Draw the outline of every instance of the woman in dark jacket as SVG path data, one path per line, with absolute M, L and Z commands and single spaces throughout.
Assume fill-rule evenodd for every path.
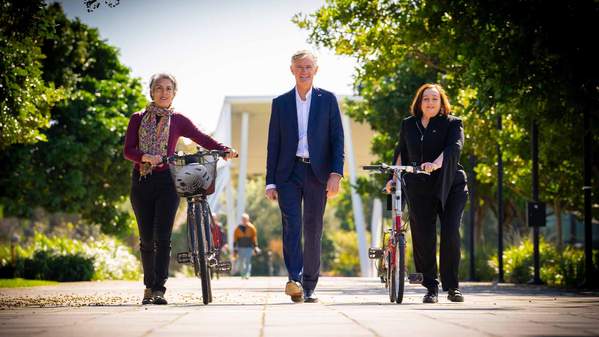
M 173 110 L 172 105 L 177 89 L 176 79 L 172 75 L 163 73 L 152 76 L 150 83 L 150 95 L 153 101 L 144 110 L 133 114 L 130 119 L 125 139 L 124 152 L 125 158 L 135 163 L 132 175 L 131 201 L 138 225 L 140 238 L 140 246 L 145 288 L 142 304 L 167 304 L 164 294 L 166 290 L 164 286 L 168 276 L 170 253 L 170 241 L 174 219 L 179 203 L 179 197 L 176 192 L 167 165 L 162 163 L 162 156 L 173 156 L 179 137 L 189 138 L 206 149 L 229 150 L 230 154 L 227 159 L 236 156 L 236 151 L 221 144 L 202 132 L 185 116 Z
M 404 178 L 413 244 L 414 260 L 417 272 L 423 273 L 423 284 L 428 290 L 423 299 L 423 303 L 436 303 L 438 299 L 438 291 L 436 249 L 436 223 L 439 216 L 441 226 L 440 245 L 440 273 L 443 291 L 448 291 L 448 300 L 455 302 L 463 302 L 464 298 L 459 289 L 458 273 L 460 258 L 460 237 L 459 228 L 468 194 L 465 172 L 459 161 L 464 139 L 462 120 L 450 115 L 451 107 L 444 90 L 439 84 L 424 84 L 418 89 L 411 106 L 411 116 L 403 121 L 399 138 L 399 144 L 395 152 L 394 161 L 399 165 L 418 165 L 431 175 L 413 174 L 406 174 Z M 386 185 L 390 189 L 391 180 Z

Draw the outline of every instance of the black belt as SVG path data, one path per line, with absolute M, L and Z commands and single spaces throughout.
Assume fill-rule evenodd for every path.
M 311 159 L 307 158 L 296 156 L 296 159 L 301 162 L 308 164 L 310 164 L 310 160 Z

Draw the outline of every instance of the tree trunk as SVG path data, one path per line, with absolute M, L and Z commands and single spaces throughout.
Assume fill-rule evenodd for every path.
M 558 199 L 554 199 L 554 212 L 556 220 L 556 245 L 559 251 L 563 250 L 562 249 L 563 236 L 562 235 L 562 228 L 561 209 L 561 205 Z

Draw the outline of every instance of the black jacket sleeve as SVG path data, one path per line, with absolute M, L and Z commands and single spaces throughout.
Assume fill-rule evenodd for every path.
M 454 182 L 455 175 L 458 170 L 459 161 L 464 142 L 464 136 L 462 120 L 456 117 L 451 117 L 445 143 L 445 147 L 443 151 L 443 161 L 440 175 L 437 181 L 437 186 L 438 196 L 444 209 L 448 195 Z

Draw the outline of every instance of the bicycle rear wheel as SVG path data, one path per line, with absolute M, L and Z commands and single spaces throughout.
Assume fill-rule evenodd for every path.
M 396 280 L 397 288 L 396 303 L 400 304 L 403 300 L 404 291 L 405 283 L 405 249 L 406 245 L 405 240 L 405 235 L 400 233 L 399 238 L 396 246 L 396 250 L 395 254 L 396 258 L 395 264 L 396 268 Z
M 210 295 L 211 291 L 210 286 L 210 275 L 208 266 L 207 251 L 207 245 L 205 232 L 204 228 L 205 224 L 202 214 L 203 213 L 201 204 L 198 204 L 195 214 L 195 219 L 197 234 L 198 252 L 199 276 L 201 280 L 202 292 L 202 296 L 203 302 L 206 306 L 210 301 Z

